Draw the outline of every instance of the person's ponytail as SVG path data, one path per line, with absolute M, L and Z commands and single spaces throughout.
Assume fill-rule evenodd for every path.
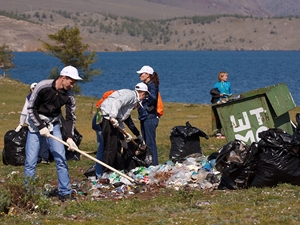
M 160 83 L 158 75 L 155 71 L 152 76 L 151 74 L 151 81 L 153 81 L 158 87 Z

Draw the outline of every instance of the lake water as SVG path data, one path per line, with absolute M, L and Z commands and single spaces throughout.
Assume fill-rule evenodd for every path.
M 160 91 L 165 102 L 191 103 L 210 103 L 211 98 L 209 91 L 217 80 L 218 71 L 225 70 L 229 73 L 228 81 L 231 83 L 233 94 L 239 94 L 248 91 L 284 82 L 286 83 L 297 105 L 300 105 L 299 78 L 298 73 L 300 69 L 300 51 L 143 51 L 139 52 L 98 52 L 98 61 L 92 67 L 101 69 L 102 75 L 95 77 L 92 82 L 84 83 L 80 84 L 83 95 L 90 96 L 101 97 L 104 92 L 110 89 L 120 89 L 124 88 L 133 89 L 136 83 L 140 81 L 137 72 L 143 65 L 151 65 L 160 77 Z M 52 56 L 38 52 L 28 53 L 23 52 L 14 53 L 15 56 L 14 61 L 16 67 L 9 71 L 11 78 L 20 80 L 22 82 L 28 84 L 48 78 L 49 72 L 54 66 L 63 67 L 59 60 Z

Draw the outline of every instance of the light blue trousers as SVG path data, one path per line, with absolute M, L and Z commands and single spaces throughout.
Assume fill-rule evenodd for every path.
M 67 163 L 65 155 L 65 148 L 63 144 L 57 141 L 52 138 L 46 138 L 47 143 L 54 158 L 56 164 L 56 168 L 58 179 L 58 184 L 59 194 L 63 196 L 72 193 L 70 186 L 70 182 Z M 27 179 L 34 179 L 35 175 L 37 162 L 41 143 L 42 143 L 42 136 L 37 132 L 31 132 L 29 131 L 27 136 L 26 147 L 25 146 L 26 157 L 24 171 L 25 179 L 25 183 L 28 183 Z M 62 140 L 62 137 L 60 129 L 60 124 L 56 123 L 53 127 L 51 134 L 58 138 Z

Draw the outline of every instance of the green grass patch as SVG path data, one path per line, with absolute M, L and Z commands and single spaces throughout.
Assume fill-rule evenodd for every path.
M 4 166 L 1 159 L 0 166 L 0 218 L 1 224 L 92 224 L 149 224 L 154 225 L 179 224 L 300 224 L 298 205 L 298 200 L 300 196 L 300 187 L 286 184 L 281 184 L 274 188 L 254 188 L 231 191 L 215 190 L 216 191 L 190 190 L 181 189 L 177 191 L 172 189 L 162 188 L 155 192 L 150 191 L 129 196 L 120 200 L 107 198 L 92 201 L 91 198 L 82 196 L 78 202 L 67 202 L 63 203 L 54 198 L 47 198 L 42 195 L 44 184 L 57 185 L 57 178 L 55 163 L 37 166 L 37 178 L 34 185 L 37 194 L 27 196 L 23 183 L 23 166 Z M 170 131 L 175 126 L 184 126 L 187 120 L 194 126 L 202 130 L 210 136 L 214 134 L 211 127 L 211 110 L 210 105 L 170 103 L 165 103 L 165 115 L 160 119 L 157 131 L 157 141 L 160 164 L 168 161 L 171 144 L 170 139 Z M 0 136 L 0 151 L 4 146 L 3 137 L 7 131 L 15 128 L 19 122 L 19 118 L 26 96 L 29 92 L 29 86 L 13 80 L 0 77 L 0 102 L 1 106 L 0 119 L 1 123 Z M 95 152 L 97 147 L 95 134 L 91 127 L 91 122 L 94 112 L 93 105 L 97 102 L 97 98 L 76 96 L 77 104 L 76 114 L 77 118 L 76 127 L 83 137 L 80 149 L 89 152 Z M 83 156 L 80 161 L 68 161 L 71 182 L 81 182 L 86 179 L 84 172 L 95 162 Z M 210 154 L 226 144 L 226 140 L 219 140 L 211 137 L 207 140 L 201 137 L 201 146 L 205 156 Z M 295 114 L 299 111 L 298 107 L 290 112 L 291 118 L 295 118 Z M 135 110 L 132 116 L 138 126 L 137 113 Z M 95 153 L 90 154 L 95 157 Z

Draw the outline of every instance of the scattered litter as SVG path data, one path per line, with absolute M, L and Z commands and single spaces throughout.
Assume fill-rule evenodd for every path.
M 138 193 L 153 192 L 160 188 L 171 188 L 179 191 L 181 188 L 206 189 L 212 190 L 217 188 L 220 181 L 220 175 L 214 173 L 218 171 L 214 170 L 214 160 L 209 160 L 201 154 L 193 154 L 178 162 L 167 161 L 166 163 L 155 166 L 143 167 L 145 166 L 136 167 L 128 172 L 128 176 L 132 177 L 137 182 L 133 183 L 125 178 L 114 172 L 109 173 L 105 173 L 97 180 L 95 176 L 91 176 L 80 182 L 73 182 L 71 186 L 73 190 L 78 196 L 87 197 L 94 201 L 109 198 L 119 200 Z M 48 184 L 44 185 L 44 195 L 51 197 L 58 195 L 58 189 Z
M 210 205 L 213 204 L 207 201 L 203 201 L 201 202 L 196 202 L 196 204 L 194 204 L 198 207 L 201 207 Z

